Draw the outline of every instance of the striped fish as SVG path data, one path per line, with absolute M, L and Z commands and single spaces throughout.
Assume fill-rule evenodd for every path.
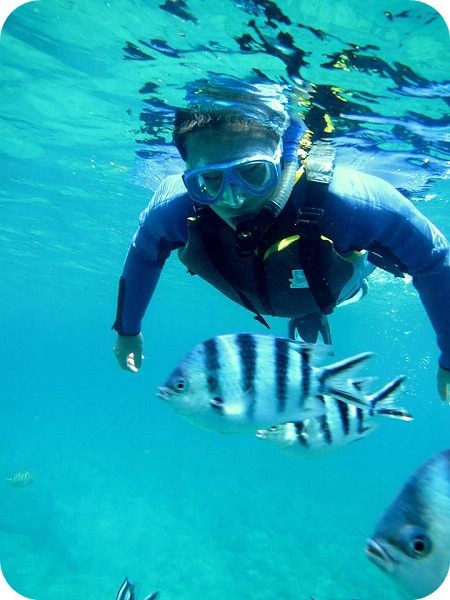
M 371 537 L 367 541 L 366 554 L 370 561 L 382 570 L 399 590 L 402 598 L 432 598 L 438 600 L 447 600 L 450 596 L 450 449 L 446 448 L 420 465 L 409 477 L 379 520 Z
M 118 591 L 116 596 L 116 600 L 136 600 L 135 589 L 136 586 L 133 583 L 132 585 L 126 576 L 120 587 Z M 146 600 L 156 600 L 159 596 L 159 592 L 154 592 L 144 599 Z
M 389 383 L 377 392 L 367 397 L 370 407 L 366 409 L 350 405 L 337 398 L 326 396 L 320 397 L 325 407 L 325 414 L 295 422 L 280 424 L 267 429 L 259 429 L 256 434 L 258 438 L 266 440 L 274 445 L 279 449 L 299 457 L 308 458 L 313 458 L 327 454 L 354 441 L 360 440 L 377 428 L 379 415 L 408 421 L 413 419 L 412 415 L 405 409 L 392 406 L 393 397 L 404 381 L 404 377 L 399 377 Z
M 323 394 L 335 396 L 347 403 L 369 409 L 368 400 L 349 376 L 354 369 L 370 357 L 372 353 L 364 353 L 321 368 L 316 367 L 311 364 L 330 351 L 329 347 L 310 345 L 286 338 L 248 333 L 239 333 L 219 336 L 199 344 L 186 354 L 158 392 L 158 396 L 168 402 L 183 416 L 200 427 L 224 433 L 251 431 L 289 421 L 299 421 L 309 417 L 316 417 L 326 412 L 326 406 L 321 398 Z

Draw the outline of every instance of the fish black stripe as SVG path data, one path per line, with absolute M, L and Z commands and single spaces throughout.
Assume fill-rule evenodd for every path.
M 360 435 L 361 434 L 365 431 L 364 422 L 364 411 L 360 408 L 358 406 L 357 411 L 357 431 Z
M 301 422 L 295 422 L 294 425 L 296 432 L 296 436 L 298 441 L 303 447 L 307 447 L 309 446 L 307 438 L 307 434 L 304 432 L 305 426 L 304 428 L 304 423 L 300 421 Z
M 218 343 L 216 339 L 212 337 L 212 339 L 205 341 L 203 345 L 204 349 L 204 364 L 208 387 L 210 393 L 215 396 L 221 396 L 220 391 L 220 384 L 218 376 L 220 368 L 220 356 Z
M 344 434 L 348 435 L 350 431 L 350 423 L 349 406 L 343 401 L 336 399 L 337 407 L 339 412 L 343 430 Z M 359 410 L 361 409 L 356 409 Z
M 254 336 L 251 334 L 241 334 L 236 335 L 236 342 L 239 353 L 241 369 L 241 388 L 244 393 L 248 393 L 249 402 L 247 408 L 247 417 L 251 419 L 253 417 L 255 406 L 255 395 L 256 363 L 257 359 L 256 342 Z
M 302 379 L 301 384 L 301 390 L 302 396 L 300 401 L 300 405 L 303 405 L 304 401 L 308 396 L 310 392 L 311 382 L 310 352 L 310 350 L 306 345 L 301 351 L 300 355 L 301 357 L 301 375 Z
M 331 432 L 327 418 L 328 417 L 324 414 L 317 417 L 317 421 L 319 425 L 323 435 L 325 442 L 329 445 L 331 445 L 333 441 Z
M 278 405 L 278 412 L 282 412 L 286 409 L 287 389 L 287 376 L 289 364 L 289 343 L 286 339 L 280 338 L 276 338 L 275 343 L 275 368 L 276 390 L 276 394 Z

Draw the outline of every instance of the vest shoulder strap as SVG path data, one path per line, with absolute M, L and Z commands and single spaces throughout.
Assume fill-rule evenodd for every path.
M 335 150 L 331 143 L 324 140 L 320 141 L 314 142 L 304 162 L 306 179 L 307 181 L 303 205 L 300 211 L 298 224 L 303 235 L 313 234 L 317 236 L 319 223 L 323 215 L 328 195 L 328 187 L 332 180 L 335 160 Z
M 307 182 L 304 203 L 299 216 L 299 227 L 303 236 L 317 236 L 319 229 L 319 222 L 323 214 L 328 195 L 328 187 L 332 180 L 335 163 L 335 150 L 331 143 L 323 139 L 313 143 L 304 163 Z M 407 270 L 406 266 L 387 248 L 374 241 L 367 249 L 369 262 L 397 277 L 403 277 Z M 312 248 L 310 243 L 303 248 L 306 253 Z
M 307 182 L 308 181 L 305 206 L 323 209 L 326 202 L 328 187 L 332 180 L 335 163 L 335 150 L 331 143 L 326 141 L 317 141 L 312 146 L 305 160 L 305 171 Z

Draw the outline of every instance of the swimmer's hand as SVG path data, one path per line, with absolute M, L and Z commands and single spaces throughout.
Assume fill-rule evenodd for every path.
M 438 392 L 442 400 L 447 403 L 450 403 L 450 370 L 445 369 L 439 366 L 437 374 L 437 382 Z
M 138 335 L 130 336 L 117 335 L 116 343 L 113 350 L 120 367 L 125 370 L 133 372 L 138 372 L 142 365 L 143 355 L 142 356 L 143 346 L 143 337 L 140 332 Z

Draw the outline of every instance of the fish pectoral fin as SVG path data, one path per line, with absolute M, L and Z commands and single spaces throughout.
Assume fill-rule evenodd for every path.
M 225 402 L 222 398 L 218 397 L 214 397 L 209 400 L 211 408 L 219 414 L 224 415 L 228 417 L 238 416 L 242 414 L 244 405 L 244 400 L 240 398 L 235 401 L 229 401 Z
M 253 393 L 250 390 L 242 392 L 241 396 L 231 399 L 224 400 L 221 398 L 212 398 L 210 401 L 211 407 L 217 410 L 222 414 L 232 419 L 235 418 L 241 418 L 245 413 L 253 397 Z
M 219 411 L 222 412 L 224 406 L 224 402 L 222 398 L 218 397 L 214 397 L 210 399 L 210 406 L 214 409 Z

